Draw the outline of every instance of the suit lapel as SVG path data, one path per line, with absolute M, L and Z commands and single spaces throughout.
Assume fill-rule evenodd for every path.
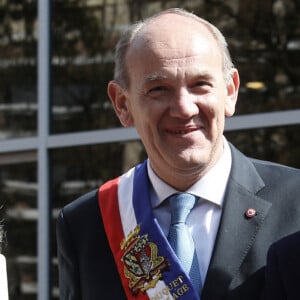
M 232 147 L 232 169 L 227 188 L 219 230 L 217 236 L 213 254 L 203 290 L 202 300 L 209 299 L 223 299 L 226 292 L 237 285 L 239 280 L 238 278 L 239 270 L 253 244 L 257 233 L 260 229 L 267 214 L 271 206 L 271 203 L 255 195 L 265 185 L 254 167 L 251 161 Z M 256 215 L 251 218 L 247 218 L 245 212 L 250 208 L 255 209 Z

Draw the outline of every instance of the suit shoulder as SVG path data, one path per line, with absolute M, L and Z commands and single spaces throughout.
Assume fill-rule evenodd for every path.
M 247 188 L 253 184 L 255 184 L 251 187 L 256 188 L 257 186 L 265 187 L 264 191 L 268 191 L 272 190 L 277 192 L 286 190 L 290 189 L 297 193 L 300 189 L 300 169 L 298 169 L 284 165 L 273 162 L 258 159 L 246 156 L 233 146 L 230 144 L 232 153 L 232 161 L 231 178 L 240 184 Z
M 274 243 L 270 247 L 268 253 L 268 262 L 273 261 L 275 258 L 282 272 L 284 270 L 289 273 L 285 274 L 294 278 L 299 278 L 300 274 L 300 231 L 295 232 L 295 233 L 288 235 Z
M 267 168 L 276 169 L 282 172 L 295 172 L 297 175 L 297 172 L 300 176 L 300 169 L 274 162 L 263 160 L 256 159 L 254 158 L 250 158 L 254 165 L 255 165 L 258 167 Z
M 252 159 L 254 166 L 264 182 L 265 186 L 261 191 L 261 195 L 268 195 L 268 197 L 272 196 L 273 200 L 278 199 L 283 199 L 285 200 L 280 200 L 280 204 L 284 202 L 287 207 L 292 203 L 296 204 L 295 210 L 300 212 L 297 205 L 299 197 L 298 197 L 300 190 L 300 170 L 295 168 L 280 164 L 271 162 L 254 159 Z
M 98 207 L 98 189 L 95 189 L 81 196 L 73 201 L 62 208 L 62 212 L 64 216 L 71 217 L 75 217 L 79 215 L 85 215 L 85 214 L 89 215 L 93 212 L 97 211 Z
M 96 189 L 81 196 L 61 209 L 60 213 L 57 220 L 57 231 L 68 230 L 74 241 L 80 241 L 84 240 L 88 238 L 87 232 L 91 233 L 97 231 L 100 237 L 100 231 L 102 235 L 103 228 L 102 224 L 100 211 L 98 203 L 98 190 Z
M 273 247 L 275 247 L 279 250 L 278 251 L 286 253 L 288 255 L 289 255 L 295 251 L 297 251 L 298 258 L 299 257 L 300 249 L 300 231 L 295 232 L 295 233 L 288 235 L 274 243 Z M 300 263 L 300 258 L 299 261 Z
M 262 175 L 269 176 L 274 180 L 274 178 L 286 179 L 290 179 L 290 176 L 292 176 L 294 181 L 300 181 L 300 169 L 295 168 L 285 165 L 280 164 L 278 163 L 250 158 L 258 172 Z
M 259 173 L 270 172 L 275 172 L 275 174 L 288 174 L 295 175 L 299 177 L 300 177 L 300 169 L 281 164 L 265 160 L 262 160 L 247 156 L 241 152 L 235 147 L 231 144 L 229 142 L 230 148 L 232 153 L 233 163 L 239 164 L 243 163 L 244 164 L 250 161 L 251 163 Z

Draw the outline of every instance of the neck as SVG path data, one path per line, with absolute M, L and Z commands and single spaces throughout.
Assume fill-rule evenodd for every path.
M 198 165 L 192 166 L 185 165 L 179 167 L 174 165 L 168 165 L 164 167 L 159 164 L 157 164 L 155 160 L 150 159 L 150 164 L 152 169 L 158 177 L 166 183 L 171 186 L 175 189 L 179 191 L 185 191 L 206 175 L 218 162 L 222 155 L 222 150 L 215 157 L 214 159 L 210 159 L 207 163 L 199 163 Z

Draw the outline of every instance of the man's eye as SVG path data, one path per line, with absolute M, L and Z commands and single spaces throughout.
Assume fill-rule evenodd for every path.
M 155 91 L 164 91 L 166 88 L 163 86 L 156 86 L 152 88 L 148 91 L 150 92 Z
M 200 87 L 204 86 L 208 86 L 210 84 L 208 82 L 204 81 L 200 81 L 196 82 L 195 86 L 200 86 Z
M 147 94 L 152 97 L 156 97 L 159 96 L 167 91 L 167 87 L 165 86 L 155 86 L 153 87 L 149 89 L 148 88 Z

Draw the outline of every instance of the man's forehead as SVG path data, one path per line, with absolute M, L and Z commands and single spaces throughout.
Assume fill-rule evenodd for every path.
M 135 53 L 141 51 L 154 50 L 158 50 L 166 48 L 174 52 L 174 59 L 176 56 L 178 51 L 180 53 L 185 45 L 187 49 L 193 50 L 197 41 L 202 41 L 202 46 L 206 43 L 210 43 L 213 47 L 217 46 L 216 40 L 212 34 L 202 22 L 185 16 L 170 13 L 168 14 L 161 15 L 147 22 L 136 35 L 132 41 L 128 49 L 128 53 L 132 52 Z
M 202 36 L 192 36 L 184 40 L 177 37 L 169 37 L 167 35 L 165 40 L 158 40 L 154 39 L 150 42 L 147 38 L 141 39 L 132 45 L 128 50 L 126 59 L 127 63 L 160 65 L 160 67 L 171 67 L 192 65 L 199 63 L 203 63 L 203 58 L 208 64 L 211 59 L 217 61 L 221 60 L 222 54 L 214 41 L 212 42 L 204 37 Z

